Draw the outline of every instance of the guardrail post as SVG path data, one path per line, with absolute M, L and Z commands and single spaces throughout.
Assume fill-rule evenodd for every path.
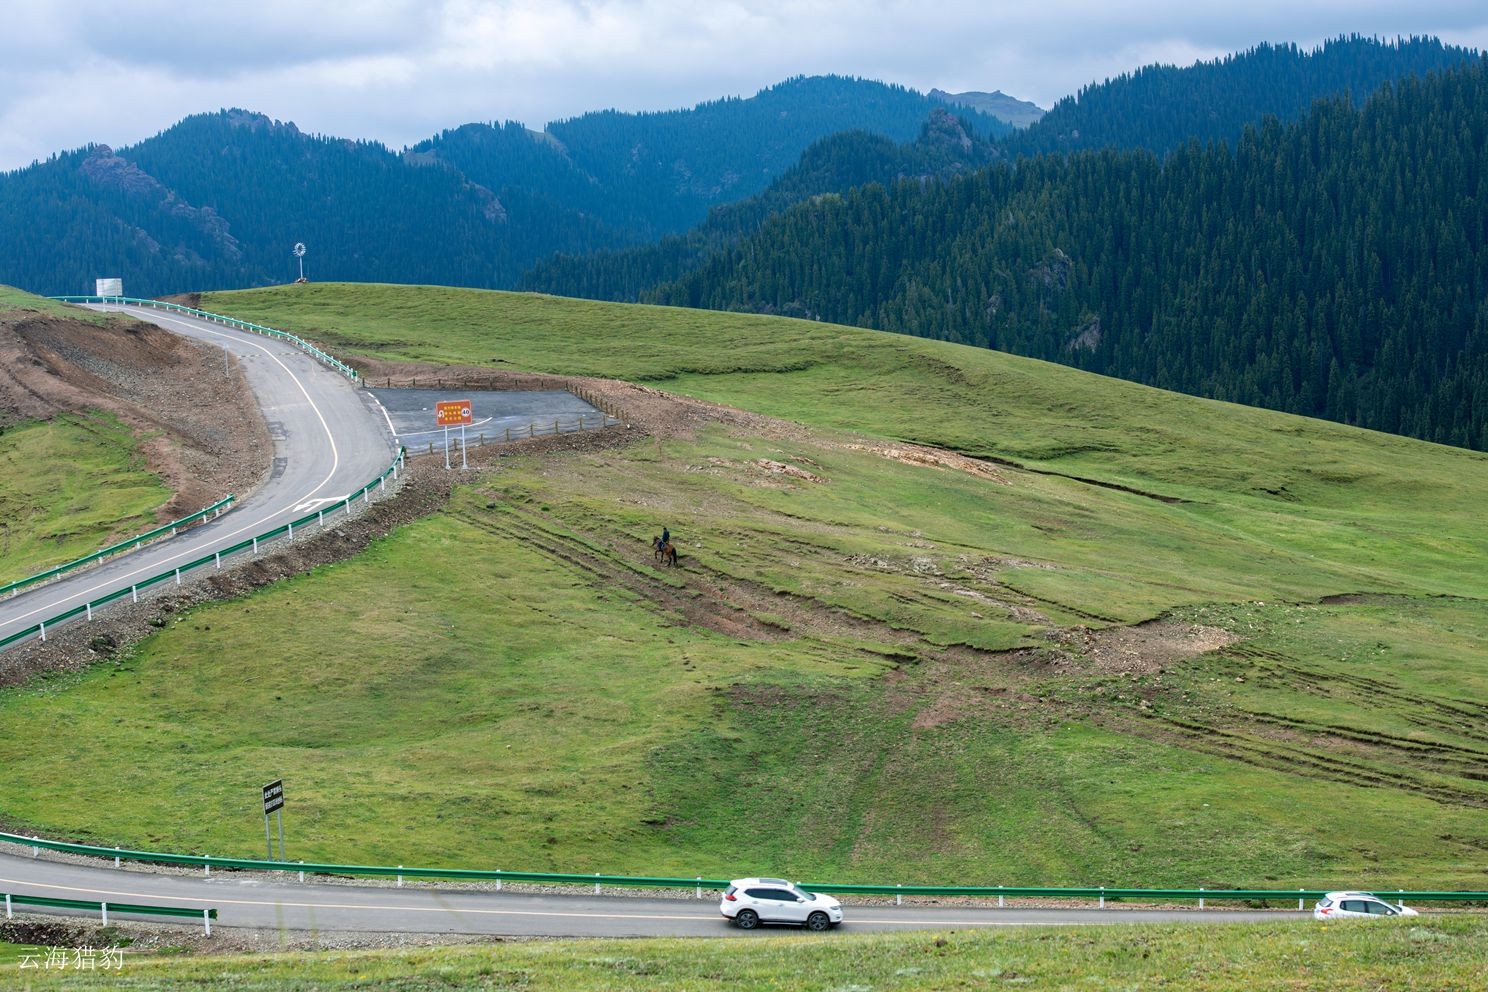
M 210 863 L 205 863 L 204 865 L 205 875 L 206 877 L 210 877 Z M 204 858 L 209 858 L 211 855 L 203 855 Z
M 1201 894 L 1198 901 L 1198 908 L 1202 911 L 1205 907 L 1205 900 L 1202 894 L 1204 891 L 1204 887 L 1200 886 L 1199 890 Z
M 35 860 L 39 855 L 39 846 L 33 845 L 32 852 L 32 856 Z M 33 835 L 33 841 L 40 839 L 34 835 Z
M 171 535 L 172 537 L 176 536 L 177 532 L 177 528 L 176 527 L 172 527 L 171 531 Z
M 40 637 L 41 641 L 46 642 L 46 625 L 45 621 L 41 621 L 39 627 L 40 625 Z
M 902 905 L 902 892 L 896 892 L 896 906 Z M 902 883 L 896 883 L 896 889 L 902 889 Z
M 1105 886 L 1100 887 L 1099 908 L 1104 909 L 1105 907 Z
M 180 587 L 181 583 L 181 573 L 179 567 L 174 570 L 175 574 L 175 585 Z
M 132 585 L 131 588 L 132 602 L 138 604 L 137 585 Z
M 252 538 L 252 551 L 255 556 L 258 554 L 258 539 L 256 536 Z
M 8 892 L 5 896 L 5 901 L 6 919 L 9 920 L 13 918 L 11 896 Z
M 85 603 L 86 617 L 87 621 L 91 622 L 92 619 L 91 604 L 92 603 Z
M 502 887 L 502 880 L 499 876 L 496 880 L 495 891 L 501 891 Z M 498 874 L 502 869 L 497 869 Z
M 1299 889 L 1298 906 L 1298 910 L 1301 911 L 1305 909 L 1304 902 L 1305 902 L 1305 898 L 1303 894 L 1304 890 Z
M 288 529 L 288 539 L 289 543 L 292 543 L 294 539 L 293 528 L 293 524 L 292 522 L 287 525 Z
M 108 925 L 107 904 L 106 902 L 101 902 L 100 904 L 102 919 L 102 923 L 105 927 Z
M 211 937 L 210 909 L 203 909 L 203 916 L 204 926 L 205 932 L 205 936 Z
M 219 552 L 214 553 L 216 568 L 216 570 L 220 572 L 221 568 L 221 553 Z
M 701 899 L 702 897 L 701 876 L 697 876 L 696 879 L 698 883 L 696 890 L 696 898 Z
M 304 872 L 302 867 L 298 873 L 298 880 L 301 884 L 304 882 Z M 299 863 L 303 866 L 303 859 L 300 859 Z
M 594 894 L 599 896 L 600 892 L 600 882 L 596 881 L 594 889 Z M 596 873 L 596 878 L 599 878 L 599 873 Z
M 1004 905 L 1004 897 L 1003 892 L 999 891 L 998 898 L 998 907 L 1003 909 Z M 1004 887 L 1000 885 L 998 887 L 1000 890 Z
M 397 875 L 397 887 L 403 887 L 403 877 L 401 873 L 401 869 L 404 867 L 401 864 L 397 866 L 400 869 L 400 874 Z
M 121 858 L 116 854 L 114 861 L 114 869 L 121 869 Z M 115 850 L 117 851 L 121 849 L 117 846 L 116 846 Z

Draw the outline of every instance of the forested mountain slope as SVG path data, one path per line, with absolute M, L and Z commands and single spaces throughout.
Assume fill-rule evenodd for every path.
M 714 207 L 704 222 L 682 236 L 668 236 L 657 243 L 582 255 L 558 255 L 536 266 L 522 277 L 519 288 L 587 298 L 631 301 L 650 288 L 679 278 L 758 228 L 769 217 L 791 205 L 814 196 L 846 190 L 872 182 L 887 183 L 909 178 L 919 181 L 968 173 L 997 159 L 997 149 L 970 124 L 945 109 L 935 109 L 914 142 L 898 144 L 883 136 L 854 130 L 823 139 L 804 151 L 797 164 L 780 176 L 765 191 L 747 199 Z
M 467 124 L 398 155 L 379 144 L 305 135 L 292 126 L 239 110 L 195 116 L 132 148 L 88 147 L 0 177 L 0 281 L 42 293 L 85 292 L 97 276 L 122 276 L 128 291 L 143 295 L 288 281 L 296 273 L 288 249 L 299 240 L 310 245 L 309 272 L 313 278 L 482 286 L 509 286 L 531 263 L 560 251 L 572 254 L 642 242 L 700 221 L 713 204 L 752 195 L 797 161 L 803 148 L 828 135 L 855 128 L 907 141 L 941 103 L 904 88 L 839 76 L 792 79 L 748 99 L 725 99 L 686 110 L 652 114 L 598 113 L 555 124 L 544 134 L 515 125 Z M 985 134 L 1009 130 L 1000 121 L 967 111 Z
M 1353 35 L 1333 39 L 1307 52 L 1292 44 L 1265 44 L 1216 60 L 1196 63 L 1190 66 L 1152 65 L 1082 88 L 1078 94 L 1060 100 L 1041 120 L 1005 139 L 1002 146 L 1014 155 L 1111 147 L 1147 149 L 1162 154 L 1194 139 L 1235 141 L 1247 125 L 1272 114 L 1286 121 L 1302 115 L 1316 99 L 1348 93 L 1361 102 L 1387 82 L 1448 68 L 1477 57 L 1474 52 L 1430 38 L 1399 39 L 1393 42 Z
M 1349 95 L 1358 102 L 1387 82 L 1475 59 L 1475 53 L 1430 39 L 1387 42 L 1354 36 L 1335 39 L 1307 53 L 1293 45 L 1265 45 L 1227 58 L 1186 67 L 1150 66 L 1091 87 L 1062 102 L 1042 122 L 1003 137 L 964 162 L 1101 147 L 1142 148 L 1162 154 L 1189 140 L 1237 140 L 1247 124 L 1259 123 L 1269 113 L 1288 121 L 1304 113 L 1315 99 Z M 662 282 L 675 280 L 773 213 L 805 196 L 844 191 L 870 181 L 889 183 L 906 175 L 941 176 L 945 170 L 887 160 L 888 152 L 836 137 L 809 151 L 798 168 L 782 175 L 770 192 L 727 208 L 728 224 L 715 215 L 682 238 L 626 249 L 602 249 L 587 255 L 557 257 L 538 264 L 517 284 L 523 288 L 616 301 L 637 301 Z M 935 92 L 930 96 L 948 102 L 988 95 Z M 828 155 L 847 166 L 824 172 L 815 163 Z M 776 195 L 791 188 L 796 196 Z
M 793 78 L 746 99 L 726 98 L 683 110 L 649 113 L 597 112 L 550 124 L 543 134 L 473 123 L 414 147 L 413 153 L 450 163 L 475 182 L 498 193 L 517 185 L 589 214 L 640 239 L 683 230 L 701 220 L 711 206 L 748 197 L 765 189 L 774 178 L 797 164 L 803 150 L 826 136 L 857 129 L 900 142 L 912 140 L 940 101 L 900 86 L 837 76 Z M 969 108 L 961 114 L 980 136 L 1009 134 L 1011 126 Z
M 1003 349 L 1158 386 L 1478 448 L 1488 445 L 1488 65 L 1482 59 L 1459 69 L 1386 87 L 1361 108 L 1344 98 L 1318 103 L 1301 121 L 1248 128 L 1236 145 L 1187 143 L 1163 161 L 1148 152 L 1105 151 L 1035 158 L 936 184 L 873 185 L 795 206 L 691 275 L 653 293 L 654 301 L 690 306 L 794 313 Z

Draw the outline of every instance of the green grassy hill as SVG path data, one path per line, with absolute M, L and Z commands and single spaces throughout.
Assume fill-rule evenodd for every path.
M 720 876 L 765 871 L 818 879 L 1003 883 L 1484 887 L 1486 714 L 1484 535 L 1477 520 L 1488 491 L 1488 456 L 1196 399 L 984 351 L 798 321 L 444 289 L 318 285 L 211 296 L 202 306 L 298 331 L 348 354 L 623 377 L 785 419 L 726 418 L 610 450 L 503 458 L 500 470 L 461 486 L 446 511 L 391 533 L 359 558 L 181 618 L 121 663 L 0 695 L 0 812 L 42 832 L 223 854 L 258 850 L 257 785 L 282 774 L 291 796 L 286 822 L 292 858 Z M 683 568 L 656 571 L 643 542 L 666 523 L 681 540 Z M 936 445 L 979 459 L 925 464 L 905 443 Z
M 156 511 L 171 495 L 158 476 L 146 470 L 135 433 L 113 416 L 100 412 L 63 414 L 44 421 L 17 421 L 0 399 L 0 585 L 99 550 L 111 541 L 154 527 Z M 0 327 L 33 314 L 60 316 L 97 323 L 102 316 L 71 308 L 0 285 Z

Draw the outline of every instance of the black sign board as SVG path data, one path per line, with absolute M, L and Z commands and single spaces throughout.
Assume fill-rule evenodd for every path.
M 283 780 L 277 780 L 262 787 L 264 815 L 266 815 L 281 809 L 284 804 Z

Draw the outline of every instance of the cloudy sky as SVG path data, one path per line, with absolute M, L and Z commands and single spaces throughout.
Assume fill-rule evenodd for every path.
M 96 141 L 120 147 L 143 139 L 189 114 L 237 106 L 296 122 L 304 131 L 377 139 L 399 148 L 448 127 L 475 120 L 519 120 L 532 127 L 594 109 L 669 109 L 728 94 L 747 95 L 794 74 L 838 73 L 898 82 L 917 89 L 1002 90 L 1046 107 L 1085 84 L 1151 62 L 1187 63 L 1273 40 L 1311 45 L 1341 33 L 1431 35 L 1476 48 L 1488 48 L 1488 4 L 1481 0 L 1125 0 L 942 0 L 395 0 L 0 0 L 0 170 L 17 168 L 51 153 Z

